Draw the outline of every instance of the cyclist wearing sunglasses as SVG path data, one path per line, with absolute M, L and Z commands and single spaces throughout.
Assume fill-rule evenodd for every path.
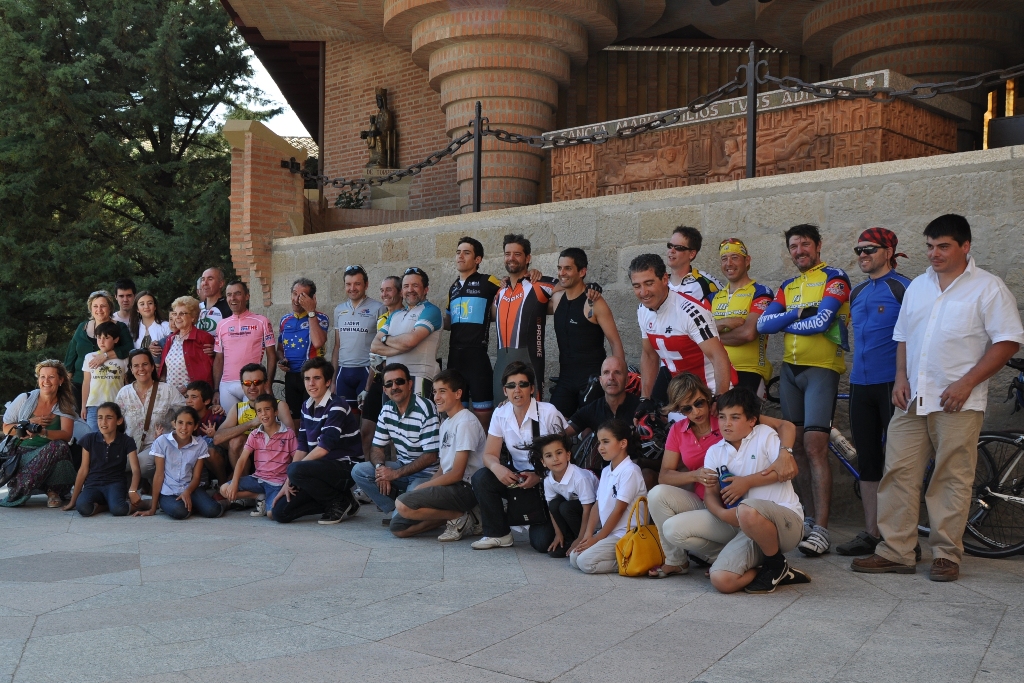
M 444 319 L 439 308 L 427 300 L 429 289 L 429 278 L 426 272 L 417 267 L 411 267 L 406 270 L 402 280 L 403 308 L 392 313 L 377 333 L 371 345 L 371 352 L 387 358 L 389 364 L 398 363 L 407 367 L 410 373 L 414 392 L 425 397 L 430 396 L 432 379 L 438 373 L 437 352 Z
M 827 528 L 830 510 L 832 479 L 827 449 L 840 377 L 845 370 L 844 350 L 849 350 L 848 333 L 850 281 L 846 273 L 821 261 L 821 237 L 816 225 L 800 224 L 785 231 L 786 242 L 792 261 L 801 274 L 782 283 L 773 301 L 757 321 L 758 332 L 762 334 L 785 332 L 783 365 L 780 371 L 780 397 L 783 416 L 797 426 L 799 432 L 796 448 L 798 462 L 806 457 L 813 492 L 803 492 L 802 503 L 807 514 L 806 537 L 797 547 L 806 555 L 814 557 L 829 552 L 830 542 Z
M 245 365 L 240 372 L 241 385 L 244 393 L 244 399 L 225 410 L 226 416 L 213 438 L 214 446 L 226 451 L 230 467 L 234 468 L 243 449 L 248 435 L 260 425 L 256 412 L 255 401 L 260 395 L 272 392 L 266 369 L 261 365 L 253 363 Z M 295 421 L 292 417 L 290 408 L 286 401 L 279 401 L 277 413 L 279 422 L 284 426 L 295 431 Z
M 698 229 L 686 226 L 678 226 L 673 231 L 666 246 L 666 263 L 670 272 L 669 287 L 675 291 L 687 294 L 710 305 L 715 293 L 724 288 L 724 284 L 709 273 L 700 271 L 692 265 L 701 249 L 703 236 Z
M 851 322 L 854 330 L 854 357 L 850 377 L 850 425 L 855 444 L 860 475 L 860 495 L 865 517 L 865 529 L 850 541 L 836 547 L 837 553 L 843 555 L 868 555 L 873 553 L 880 539 L 877 523 L 877 493 L 885 462 L 885 433 L 893 413 L 891 398 L 896 371 L 897 342 L 892 339 L 904 296 L 910 280 L 895 271 L 896 256 L 906 256 L 895 253 L 899 238 L 891 231 L 876 227 L 862 232 L 854 249 L 860 270 L 869 278 L 852 289 L 850 297 Z

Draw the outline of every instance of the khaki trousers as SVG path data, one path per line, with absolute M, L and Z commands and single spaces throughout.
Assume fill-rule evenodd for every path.
M 666 556 L 666 565 L 685 566 L 688 562 L 687 551 L 711 561 L 715 560 L 723 547 L 736 536 L 738 529 L 720 520 L 705 508 L 703 501 L 690 491 L 670 485 L 657 485 L 648 495 L 650 514 L 658 528 L 661 544 Z
M 917 540 L 921 488 L 929 460 L 934 456 L 935 463 L 925 500 L 931 529 L 929 541 L 934 559 L 944 558 L 960 564 L 963 553 L 962 539 L 968 515 L 977 459 L 977 444 L 984 417 L 984 412 L 969 410 L 956 413 L 934 412 L 922 417 L 916 414 L 916 405 L 912 403 L 907 414 L 897 409 L 888 427 L 885 465 L 878 492 L 878 526 L 883 540 L 877 547 L 875 553 L 889 560 L 907 565 L 915 564 L 914 550 Z

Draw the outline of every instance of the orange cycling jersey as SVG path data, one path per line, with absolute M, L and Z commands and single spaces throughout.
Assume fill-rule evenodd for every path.
M 495 322 L 496 326 L 498 349 L 519 348 L 528 350 L 532 357 L 540 359 L 544 357 L 544 342 L 547 308 L 555 282 L 549 278 L 543 278 L 535 283 L 522 278 L 513 287 L 503 287 L 498 293 L 496 298 L 497 314 Z

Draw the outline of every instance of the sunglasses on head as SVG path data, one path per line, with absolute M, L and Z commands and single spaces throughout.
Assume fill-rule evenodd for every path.
M 685 245 L 678 245 L 671 243 L 667 243 L 666 245 L 668 249 L 673 250 L 677 252 L 689 251 L 693 249 Z
M 518 388 L 524 389 L 533 386 L 531 382 L 523 380 L 518 382 L 508 382 L 503 385 L 504 389 L 515 389 L 518 384 Z
M 701 398 L 697 400 L 691 405 L 684 405 L 680 406 L 679 410 L 682 414 L 687 415 L 694 409 L 698 409 L 703 408 L 708 405 L 706 399 Z
M 403 378 L 395 378 L 397 379 L 389 380 L 384 382 L 383 387 L 389 389 L 395 386 L 402 386 L 406 384 L 407 380 Z
M 404 275 L 413 274 L 423 275 L 425 274 L 423 270 L 417 267 L 409 267 L 404 271 Z
M 345 267 L 344 274 L 347 275 L 355 273 L 359 273 L 364 274 L 366 273 L 365 269 L 360 265 L 350 265 Z
M 257 386 L 263 383 L 263 380 L 241 380 L 241 384 L 246 387 Z
M 883 248 L 878 246 L 867 246 L 863 247 L 859 246 L 853 249 L 856 255 L 868 254 L 869 255 L 875 254 L 878 250 Z

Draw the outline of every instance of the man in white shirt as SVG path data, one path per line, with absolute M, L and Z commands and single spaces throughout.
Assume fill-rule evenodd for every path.
M 122 278 L 115 281 L 115 294 L 118 304 L 119 310 L 111 316 L 116 322 L 120 322 L 130 326 L 131 313 L 134 307 L 135 299 L 137 290 L 134 281 L 129 278 Z
M 416 489 L 402 494 L 396 499 L 396 513 L 390 524 L 391 533 L 399 537 L 409 537 L 435 528 L 447 523 L 447 528 L 437 539 L 443 542 L 458 541 L 466 535 L 478 535 L 482 532 L 478 515 L 474 513 L 477 503 L 470 481 L 473 475 L 482 465 L 482 457 L 487 437 L 480 422 L 472 411 L 463 407 L 462 399 L 467 389 L 467 381 L 459 371 L 448 369 L 438 374 L 434 381 L 434 402 L 439 413 L 448 414 L 440 428 L 438 468 L 429 480 L 418 485 Z
M 971 252 L 971 229 L 965 217 L 949 213 L 932 221 L 924 230 L 930 267 L 908 287 L 892 338 L 897 342 L 897 367 L 892 399 L 897 409 L 888 429 L 885 470 L 878 491 L 878 525 L 882 540 L 871 557 L 853 560 L 852 570 L 867 573 L 914 573 L 920 491 L 927 463 L 933 455 L 936 460 L 925 500 L 931 528 L 929 539 L 933 557 L 929 578 L 934 581 L 956 581 L 963 552 L 962 540 L 970 505 L 977 458 L 977 443 L 987 404 L 988 380 L 1019 350 L 1024 334 L 1016 301 L 1001 279 L 977 267 Z

